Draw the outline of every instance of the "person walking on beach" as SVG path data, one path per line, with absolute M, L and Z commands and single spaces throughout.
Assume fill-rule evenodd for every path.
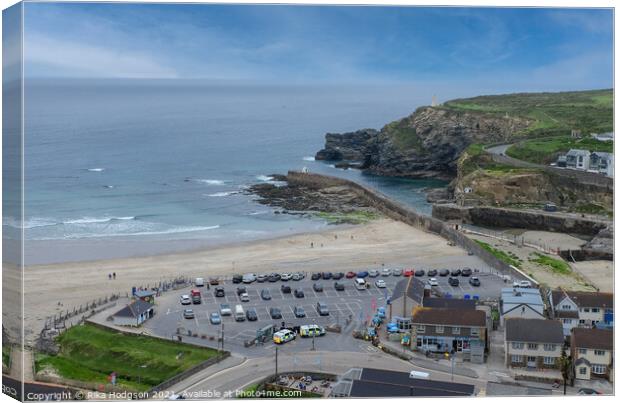
M 111 273 L 108 273 L 108 277 L 110 281 L 112 278 L 112 277 Z
M 310 243 L 310 244 L 311 249 L 312 248 L 314 247 L 313 242 Z
M 113 272 L 113 277 L 114 281 L 116 278 L 116 274 L 117 273 Z

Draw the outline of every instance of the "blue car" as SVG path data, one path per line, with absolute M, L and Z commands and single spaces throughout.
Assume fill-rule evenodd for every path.
M 384 318 L 386 317 L 385 308 L 386 307 L 379 307 L 377 310 L 377 316 L 383 319 Z
M 386 329 L 388 333 L 398 333 L 399 331 L 399 329 L 397 324 L 392 322 L 387 324 Z
M 369 275 L 368 271 L 361 271 L 357 273 L 357 278 L 365 278 L 369 276 Z
M 210 322 L 215 325 L 221 323 L 221 319 L 220 314 L 216 312 L 212 312 L 210 315 Z

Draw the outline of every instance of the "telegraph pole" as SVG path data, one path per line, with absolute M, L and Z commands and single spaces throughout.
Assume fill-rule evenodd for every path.
M 277 378 L 278 372 L 278 347 L 276 344 L 275 351 L 275 377 Z M 277 383 L 277 379 L 276 380 Z

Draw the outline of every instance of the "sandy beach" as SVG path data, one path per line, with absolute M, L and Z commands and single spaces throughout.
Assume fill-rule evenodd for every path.
M 25 268 L 25 326 L 38 334 L 46 317 L 107 295 L 130 292 L 132 286 L 156 285 L 160 280 L 173 278 L 177 276 L 204 277 L 249 272 L 298 271 L 343 271 L 386 266 L 409 266 L 438 267 L 461 266 L 466 263 L 479 266 L 483 263 L 460 248 L 447 246 L 445 239 L 402 223 L 386 219 L 380 219 L 364 225 L 335 227 L 318 233 L 311 233 L 190 252 L 151 257 L 120 259 L 31 266 Z M 116 280 L 108 280 L 108 273 L 117 273 Z

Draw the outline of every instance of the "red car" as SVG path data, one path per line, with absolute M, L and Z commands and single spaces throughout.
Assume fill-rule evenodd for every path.
M 403 272 L 403 276 L 408 277 L 413 276 L 414 272 L 414 270 L 412 269 L 405 269 Z
M 352 278 L 356 277 L 356 273 L 351 271 L 350 271 L 346 273 L 345 277 L 349 279 Z

